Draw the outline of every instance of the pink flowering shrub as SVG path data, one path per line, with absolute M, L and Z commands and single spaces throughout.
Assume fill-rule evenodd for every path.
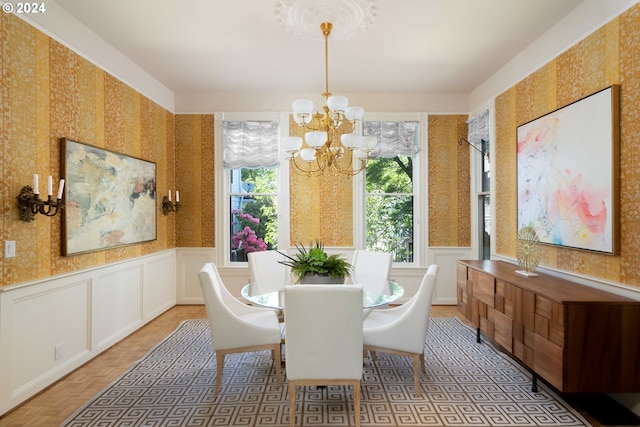
M 233 236 L 231 244 L 231 249 L 234 250 L 244 248 L 247 253 L 267 250 L 267 245 L 261 237 L 257 237 L 255 230 L 250 226 L 259 224 L 261 220 L 247 213 L 242 213 L 240 210 L 234 209 L 231 214 L 235 215 L 238 222 L 234 222 L 234 225 L 239 224 L 241 228 L 240 231 L 236 232 Z

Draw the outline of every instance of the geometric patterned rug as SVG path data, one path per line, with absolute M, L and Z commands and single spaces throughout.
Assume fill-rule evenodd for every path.
M 455 318 L 433 318 L 430 323 L 425 349 L 427 374 L 421 373 L 421 397 L 416 397 L 411 362 L 408 358 L 378 353 L 374 364 L 368 358 L 364 360 L 361 399 L 361 426 L 590 426 L 583 418 L 540 381 L 538 393 L 531 392 L 531 375 L 519 365 L 485 341 L 481 344 L 475 343 L 475 332 Z M 216 370 L 215 356 L 211 348 L 207 319 L 185 321 L 117 379 L 78 410 L 63 423 L 63 427 L 178 426 L 289 426 L 289 412 L 285 370 L 283 369 L 283 385 L 278 388 L 269 352 L 264 351 L 227 356 L 219 396 L 214 398 Z M 298 425 L 311 426 L 353 426 L 353 403 L 350 388 L 336 386 L 322 389 L 297 387 Z

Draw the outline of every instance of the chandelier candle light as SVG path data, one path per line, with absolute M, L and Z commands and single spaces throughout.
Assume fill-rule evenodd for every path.
M 305 135 L 305 141 L 308 147 L 303 148 L 302 138 L 295 136 L 284 137 L 282 143 L 292 170 L 309 175 L 319 175 L 329 169 L 339 173 L 352 176 L 357 174 L 365 168 L 371 154 L 377 143 L 377 138 L 373 136 L 362 136 L 362 121 L 364 114 L 364 108 L 356 106 L 348 106 L 348 99 L 344 96 L 334 96 L 329 92 L 328 75 L 328 39 L 333 26 L 330 22 L 324 22 L 320 24 L 325 43 L 325 92 L 321 94 L 325 99 L 322 113 L 318 112 L 313 114 L 313 101 L 305 99 L 300 99 L 293 102 L 293 118 L 296 124 L 309 131 Z M 343 125 L 351 124 L 351 133 L 343 133 Z M 341 162 L 347 151 L 351 152 L 348 162 Z M 356 158 L 361 162 L 355 167 L 354 162 Z

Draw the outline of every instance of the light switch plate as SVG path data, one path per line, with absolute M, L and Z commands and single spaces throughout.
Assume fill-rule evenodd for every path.
M 5 246 L 4 257 L 7 258 L 11 258 L 16 256 L 16 242 L 14 241 L 9 240 L 5 240 Z

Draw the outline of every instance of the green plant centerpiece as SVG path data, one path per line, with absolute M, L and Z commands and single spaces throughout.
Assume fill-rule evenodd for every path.
M 345 278 L 350 276 L 352 265 L 338 254 L 328 255 L 324 250 L 324 246 L 317 238 L 315 244 L 307 249 L 302 245 L 296 245 L 298 252 L 292 256 L 285 254 L 281 254 L 288 259 L 278 262 L 284 265 L 289 266 L 295 279 L 296 283 L 328 283 L 339 284 L 344 283 Z

